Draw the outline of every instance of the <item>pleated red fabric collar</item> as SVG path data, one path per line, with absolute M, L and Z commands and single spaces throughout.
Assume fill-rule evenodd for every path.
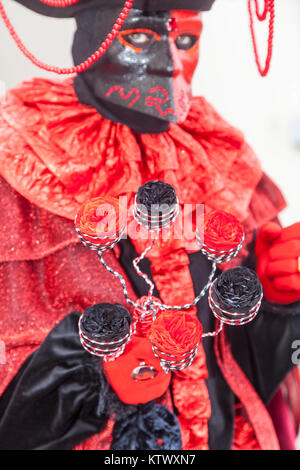
M 0 174 L 27 202 L 39 207 L 45 220 L 45 232 L 47 243 L 41 244 L 35 235 L 34 226 L 31 232 L 32 239 L 28 248 L 21 236 L 22 231 L 14 231 L 14 236 L 3 235 L 4 241 L 0 248 L 0 260 L 7 261 L 14 259 L 36 259 L 56 250 L 57 246 L 48 235 L 49 227 L 48 219 L 58 214 L 62 225 L 67 224 L 67 229 L 61 231 L 60 243 L 64 246 L 76 242 L 77 238 L 69 221 L 73 220 L 80 205 L 86 199 L 100 195 L 120 196 L 126 194 L 131 203 L 138 187 L 151 179 L 161 179 L 173 185 L 181 203 L 205 203 L 207 209 L 222 209 L 232 213 L 244 222 L 247 242 L 251 241 L 253 231 L 267 221 L 275 217 L 286 206 L 283 197 L 272 181 L 263 174 L 259 162 L 239 131 L 225 122 L 204 98 L 194 98 L 188 117 L 182 125 L 171 124 L 168 132 L 156 135 L 152 134 L 138 135 L 126 126 L 102 118 L 97 111 L 88 106 L 80 104 L 74 92 L 72 79 L 61 81 L 34 79 L 8 92 L 0 106 Z M 18 208 L 21 201 L 10 198 L 6 205 L 5 198 L 1 197 L 0 206 L 6 212 L 11 224 L 17 217 L 19 225 L 26 226 L 31 223 L 25 213 Z M 240 257 L 246 256 L 247 252 L 244 248 Z M 34 245 L 34 255 L 30 254 Z M 180 247 L 187 248 L 183 242 Z
M 81 202 L 98 194 L 118 196 L 125 194 L 132 196 L 141 184 L 152 178 L 164 179 L 175 187 L 181 203 L 205 203 L 212 208 L 224 209 L 244 220 L 247 216 L 249 203 L 262 174 L 261 166 L 253 153 L 248 151 L 242 134 L 224 121 L 204 98 L 194 98 L 188 118 L 182 125 L 171 124 L 168 131 L 159 135 L 152 134 L 138 135 L 126 126 L 102 118 L 97 111 L 90 107 L 79 103 L 70 80 L 64 81 L 53 81 L 42 79 L 35 79 L 21 85 L 8 93 L 1 108 L 0 127 L 1 138 L 0 147 L 0 174 L 21 194 L 40 207 L 72 220 Z

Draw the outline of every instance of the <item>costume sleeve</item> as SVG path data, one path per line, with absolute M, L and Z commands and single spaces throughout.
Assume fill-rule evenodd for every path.
M 106 422 L 107 418 L 104 413 L 99 413 L 99 402 L 104 385 L 101 381 L 99 359 L 88 354 L 81 346 L 78 335 L 78 325 L 79 313 L 74 311 L 53 329 L 39 349 L 27 359 L 0 399 L 0 449 L 11 450 L 53 450 L 72 449 L 78 444 L 102 429 Z

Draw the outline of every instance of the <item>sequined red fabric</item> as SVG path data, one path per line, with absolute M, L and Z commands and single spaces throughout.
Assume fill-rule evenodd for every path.
M 100 265 L 96 254 L 80 244 L 71 221 L 54 215 L 43 209 L 39 209 L 17 193 L 1 178 L 0 183 L 1 213 L 7 215 L 2 220 L 2 227 L 0 239 L 0 339 L 6 344 L 6 364 L 0 366 L 0 394 L 4 390 L 22 363 L 40 344 L 48 333 L 62 318 L 73 310 L 82 311 L 89 306 L 99 302 L 109 301 L 124 304 L 124 298 L 118 280 L 108 274 Z M 109 264 L 115 269 L 122 271 L 112 252 L 103 255 Z M 130 298 L 135 298 L 132 289 L 128 285 Z
M 35 79 L 8 93 L 0 109 L 0 174 L 6 181 L 1 181 L 0 198 L 1 213 L 5 213 L 0 234 L 0 296 L 0 338 L 7 343 L 7 365 L 0 369 L 1 393 L 29 353 L 37 347 L 49 331 L 61 318 L 74 309 L 81 310 L 94 303 L 104 301 L 124 303 L 123 295 L 117 280 L 103 272 L 95 254 L 78 244 L 72 221 L 80 205 L 90 197 L 127 195 L 131 201 L 139 186 L 151 179 L 160 179 L 175 186 L 180 203 L 206 203 L 208 210 L 226 210 L 245 222 L 247 241 L 251 240 L 253 230 L 277 215 L 284 206 L 282 197 L 271 181 L 263 175 L 259 163 L 240 132 L 228 125 L 203 98 L 195 98 L 186 121 L 181 125 L 171 124 L 167 132 L 156 135 L 137 135 L 127 127 L 104 119 L 92 108 L 79 103 L 72 88 L 72 80 L 60 82 L 41 79 Z M 201 343 L 193 365 L 173 376 L 173 396 L 182 430 L 184 449 L 208 449 L 208 420 L 210 416 L 210 402 L 205 380 L 208 375 L 203 347 Z M 152 274 L 163 301 L 172 304 L 182 304 L 193 300 L 194 294 L 185 240 L 171 239 L 160 244 L 149 255 L 152 265 Z M 148 240 L 135 239 L 134 244 L 140 254 L 147 245 Z M 113 269 L 122 270 L 110 252 L 105 255 Z M 97 445 L 94 437 L 90 442 L 91 448 L 98 448 L 105 437 L 100 436 Z M 196 244 L 192 251 L 199 249 Z

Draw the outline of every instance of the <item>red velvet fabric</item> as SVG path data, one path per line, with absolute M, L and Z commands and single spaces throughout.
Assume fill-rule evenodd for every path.
M 81 310 L 94 303 L 104 301 L 124 303 L 123 295 L 117 280 L 107 275 L 99 265 L 96 255 L 78 243 L 72 221 L 81 203 L 90 197 L 127 195 L 131 201 L 139 186 L 151 179 L 161 179 L 173 185 L 181 203 L 206 203 L 208 210 L 227 210 L 244 222 L 247 240 L 251 241 L 253 230 L 275 217 L 284 206 L 283 198 L 272 182 L 264 176 L 256 157 L 245 142 L 241 133 L 227 124 L 203 98 L 195 98 L 186 121 L 181 126 L 172 124 L 167 132 L 159 135 L 137 135 L 125 126 L 105 120 L 92 108 L 79 104 L 74 92 L 71 80 L 59 82 L 37 79 L 9 92 L 0 109 L 0 173 L 8 183 L 1 181 L 0 192 L 0 209 L 4 215 L 0 237 L 0 295 L 3 300 L 0 305 L 0 338 L 7 343 L 8 363 L 0 371 L 1 392 L 27 355 L 38 346 L 48 332 L 62 317 L 73 309 Z M 174 402 L 178 410 L 185 449 L 208 449 L 208 420 L 210 416 L 210 402 L 205 380 L 208 375 L 204 347 L 200 344 L 198 355 L 192 366 L 173 376 Z M 189 270 L 186 240 L 176 240 L 171 237 L 169 241 L 160 243 L 149 255 L 152 265 L 152 273 L 163 300 L 171 304 L 186 303 L 194 298 L 193 285 Z M 138 253 L 142 252 L 148 241 L 135 238 L 134 243 Z M 122 271 L 112 254 L 108 253 L 106 257 L 113 268 Z M 97 447 L 94 437 L 90 445 L 92 449 Z M 189 250 L 198 250 L 198 246 L 189 246 Z
M 232 450 L 262 450 L 258 442 L 253 428 L 249 422 L 245 417 L 241 415 L 237 415 L 235 418 L 234 427 L 234 438 L 233 443 Z
M 285 398 L 281 387 L 272 399 L 268 406 L 268 409 L 271 414 L 278 437 L 280 445 L 280 450 L 296 450 L 296 438 L 297 440 L 296 428 L 293 421 L 293 414 L 289 408 Z

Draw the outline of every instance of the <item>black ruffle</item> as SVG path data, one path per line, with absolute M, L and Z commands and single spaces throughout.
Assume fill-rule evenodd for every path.
M 176 416 L 165 407 L 161 405 L 157 405 L 153 401 L 146 404 L 137 406 L 136 412 L 126 417 L 126 419 L 118 419 L 115 424 L 113 431 L 113 440 L 111 446 L 111 450 L 181 450 L 182 445 L 180 427 Z

